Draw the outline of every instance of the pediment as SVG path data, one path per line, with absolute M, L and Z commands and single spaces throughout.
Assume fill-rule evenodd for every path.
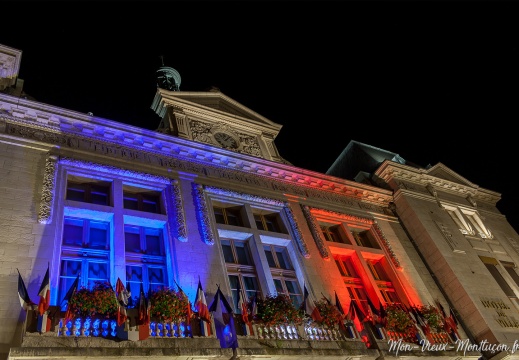
M 173 101 L 175 105 L 188 111 L 190 109 L 198 112 L 202 111 L 213 112 L 223 116 L 231 116 L 235 122 L 253 123 L 257 126 L 280 130 L 282 126 L 273 122 L 219 91 L 193 92 L 176 91 L 174 92 L 166 92 L 159 90 L 162 94 L 163 99 Z
M 462 185 L 467 186 L 474 187 L 476 185 L 457 173 L 453 171 L 442 163 L 439 163 L 427 169 L 426 174 L 431 176 Z

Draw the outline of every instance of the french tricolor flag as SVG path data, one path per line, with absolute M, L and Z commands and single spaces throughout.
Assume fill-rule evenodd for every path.
M 321 322 L 322 318 L 318 309 L 313 302 L 309 299 L 308 298 L 309 294 L 305 284 L 304 286 L 304 298 L 303 302 L 304 306 L 304 309 L 307 315 L 309 315 L 312 319 L 313 320 L 317 322 Z
M 211 324 L 211 320 L 209 311 L 207 303 L 204 292 L 203 291 L 201 283 L 199 278 L 199 281 L 198 286 L 195 303 L 195 307 L 198 312 L 199 317 L 203 320 Z
M 50 292 L 49 271 L 49 267 L 48 267 L 40 287 L 38 294 L 40 298 L 38 306 L 38 316 L 37 331 L 43 333 L 51 330 L 51 321 L 48 317 L 47 311 L 50 305 Z

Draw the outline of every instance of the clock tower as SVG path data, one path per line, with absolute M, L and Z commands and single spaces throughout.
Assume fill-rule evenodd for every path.
M 222 93 L 219 88 L 213 87 L 206 91 L 180 91 L 181 75 L 173 68 L 162 66 L 157 72 L 157 91 L 151 107 L 162 119 L 157 130 L 162 133 L 181 138 L 208 144 L 216 147 L 283 163 L 290 164 L 278 154 L 274 141 L 282 126 L 271 121 Z

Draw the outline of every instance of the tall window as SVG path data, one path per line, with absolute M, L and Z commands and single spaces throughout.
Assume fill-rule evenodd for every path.
M 247 241 L 243 241 L 228 239 L 221 239 L 221 245 L 226 263 L 230 264 L 249 265 L 254 265 L 251 258 L 249 247 Z
M 364 285 L 353 263 L 351 256 L 340 256 L 336 255 L 334 258 L 337 266 L 345 284 L 347 286 L 349 295 L 352 300 L 356 301 L 361 309 L 366 310 L 367 298 L 366 292 L 364 288 Z
M 236 306 L 238 299 L 238 283 L 242 291 L 243 300 L 247 301 L 258 291 L 260 290 L 256 275 L 256 269 L 252 260 L 248 243 L 248 241 L 242 241 L 231 239 L 221 239 L 221 245 L 225 261 L 233 299 L 233 306 Z M 236 309 L 237 313 L 241 313 L 241 309 Z
M 228 275 L 232 294 L 233 304 L 235 308 L 236 313 L 242 313 L 241 308 L 237 308 L 238 300 L 238 285 L 240 282 L 241 295 L 245 302 L 250 301 L 259 290 L 259 287 L 257 279 L 254 275 L 250 274 L 246 274 L 232 275 Z
M 297 280 L 296 275 L 289 256 L 287 249 L 283 247 L 271 245 L 264 245 L 264 250 L 271 271 L 276 289 L 277 293 L 283 293 L 289 295 L 293 303 L 297 308 L 302 302 L 303 298 L 302 293 Z
M 385 302 L 391 302 L 400 303 L 400 299 L 394 290 L 393 285 L 384 268 L 381 261 L 368 260 L 367 263 L 371 273 L 376 281 L 379 290 Z
M 501 265 L 502 264 L 504 268 L 513 280 L 518 287 L 519 287 L 519 276 L 516 269 L 518 269 L 517 268 L 514 263 L 511 262 L 501 261 Z
M 168 264 L 165 258 L 169 248 L 163 228 L 168 220 L 162 205 L 162 192 L 170 182 L 161 178 L 143 180 L 116 169 L 101 173 L 102 179 L 96 179 L 98 167 L 92 168 L 74 165 L 73 169 L 66 164 L 60 166 L 59 174 L 66 180 L 66 191 L 59 204 L 63 204 L 63 226 L 60 230 L 60 247 L 55 249 L 60 252 L 59 272 L 51 273 L 51 282 L 58 281 L 58 291 L 51 295 L 58 305 L 66 305 L 61 303 L 75 279 L 79 276 L 79 287 L 86 287 L 91 289 L 96 281 L 107 282 L 114 286 L 118 276 L 127 285 L 134 296 L 139 296 L 141 283 L 145 291 L 173 285 L 167 275 Z
M 498 268 L 499 264 L 496 259 L 482 256 L 480 258 L 495 280 L 506 295 L 514 304 L 519 305 L 519 301 L 510 284 L 506 280 L 500 272 Z M 506 270 L 510 273 L 508 269 Z
M 141 282 L 145 291 L 160 289 L 167 285 L 167 281 L 166 260 L 164 246 L 163 229 L 126 225 L 125 230 L 126 275 L 128 285 L 132 294 L 139 294 Z
M 66 217 L 64 221 L 62 243 L 62 256 L 60 272 L 59 294 L 58 298 L 60 303 L 68 290 L 78 275 L 80 280 L 79 286 L 92 288 L 95 281 L 109 281 L 109 259 L 110 249 L 109 238 L 110 224 L 107 222 L 76 218 L 72 217 Z

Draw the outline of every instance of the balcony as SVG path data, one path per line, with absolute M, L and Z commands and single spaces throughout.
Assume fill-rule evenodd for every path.
M 118 327 L 115 320 L 105 319 L 76 319 L 67 324 L 63 323 L 64 313 L 51 306 L 50 315 L 55 311 L 50 331 L 41 334 L 36 331 L 37 315 L 35 311 L 28 311 L 25 330 L 20 347 L 11 348 L 8 360 L 19 360 L 51 358 L 62 359 L 103 359 L 120 357 L 131 358 L 135 360 L 149 359 L 237 359 L 273 358 L 280 359 L 314 359 L 318 357 L 329 359 L 375 359 L 382 354 L 391 355 L 387 346 L 389 339 L 398 338 L 400 334 L 389 334 L 384 330 L 370 332 L 370 343 L 368 347 L 353 326 L 346 326 L 345 331 L 338 328 L 330 329 L 313 325 L 299 326 L 288 325 L 276 326 L 264 326 L 257 324 L 244 324 L 238 315 L 235 319 L 238 346 L 236 350 L 221 347 L 214 326 L 204 326 L 204 322 L 193 318 L 189 325 L 152 321 L 149 326 L 137 325 L 137 312 L 134 308 L 128 310 L 129 319 L 126 324 Z M 477 359 L 480 355 L 468 354 L 464 356 L 457 354 L 460 359 Z M 420 358 L 427 357 L 417 349 L 412 355 Z M 138 340 L 142 334 L 148 335 L 145 340 Z

